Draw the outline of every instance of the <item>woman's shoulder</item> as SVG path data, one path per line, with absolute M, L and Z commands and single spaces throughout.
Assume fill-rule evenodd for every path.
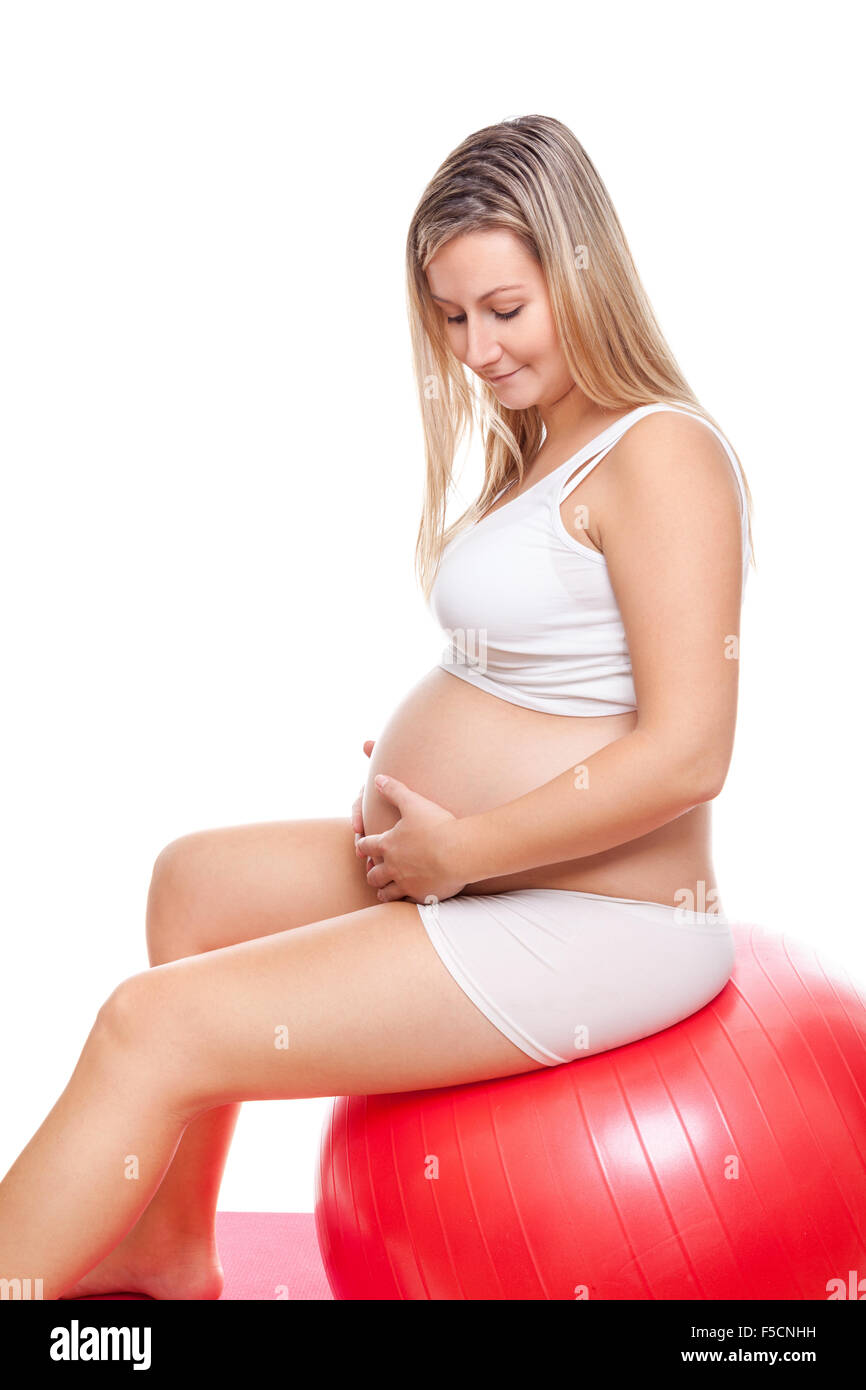
M 732 517 L 741 513 L 744 496 L 740 469 L 727 441 L 705 417 L 687 407 L 675 407 L 662 403 L 665 407 L 647 413 L 633 422 L 621 435 L 606 460 L 604 499 L 605 519 L 608 526 L 616 524 L 616 516 L 626 504 L 631 507 L 642 499 L 649 508 L 659 503 L 673 507 L 681 514 L 684 508 L 713 514 L 719 518 L 730 509 Z
M 733 481 L 731 446 L 720 429 L 693 408 L 660 402 L 657 408 L 637 419 L 625 429 L 615 445 L 616 455 L 621 464 L 616 471 L 626 474 L 635 469 L 643 470 L 651 463 L 656 470 L 686 465 L 699 472 L 711 484 L 713 479 Z

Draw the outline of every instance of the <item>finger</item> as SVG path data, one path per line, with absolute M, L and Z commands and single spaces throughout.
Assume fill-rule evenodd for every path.
M 374 780 L 380 795 L 397 807 L 402 817 L 406 812 L 410 803 L 410 799 L 415 798 L 417 794 L 397 779 L 391 776 L 380 773 Z
M 399 887 L 395 882 L 388 886 L 379 890 L 377 896 L 381 902 L 395 901 L 402 900 L 405 895 L 401 892 Z
M 392 877 L 388 869 L 382 864 L 376 864 L 367 873 L 366 878 L 371 887 L 382 888 L 393 882 Z
M 374 855 L 380 853 L 382 835 L 368 835 L 356 837 L 356 852 L 360 855 Z

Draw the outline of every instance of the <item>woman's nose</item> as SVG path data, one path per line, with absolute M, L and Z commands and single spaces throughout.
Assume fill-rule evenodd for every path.
M 501 359 L 501 349 L 493 332 L 479 328 L 467 330 L 464 359 L 467 366 L 479 375 L 486 376 L 496 373 L 496 365 Z

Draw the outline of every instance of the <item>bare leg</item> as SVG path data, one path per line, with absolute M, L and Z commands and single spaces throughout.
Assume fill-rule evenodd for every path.
M 354 856 L 352 832 L 346 820 L 331 818 L 230 827 L 188 835 L 166 847 L 155 864 L 147 902 L 146 922 L 149 963 L 154 966 L 375 903 L 375 893 L 366 882 L 365 866 Z M 218 1299 L 224 1279 L 215 1238 L 215 1218 L 221 1181 L 241 1107 L 232 1103 L 200 1114 L 188 1124 L 165 1176 L 147 1207 L 124 1239 L 67 1291 L 70 1298 L 123 1290 L 142 1292 L 159 1299 Z
M 72 1299 L 122 1291 L 143 1293 L 157 1299 L 218 1300 L 224 1285 L 224 1274 L 215 1237 L 215 1217 L 221 1180 L 241 1106 L 233 1103 L 197 1115 L 187 1126 L 159 1187 L 129 1232 L 62 1295 Z
M 382 1093 L 452 1085 L 538 1069 L 539 1065 L 497 1031 L 455 983 L 430 944 L 414 903 L 392 902 L 160 966 L 122 982 L 101 1009 L 68 1086 L 0 1185 L 0 1278 L 42 1277 L 45 1298 L 58 1298 L 129 1232 L 159 1187 L 187 1123 L 202 1111 L 241 1100 Z M 127 1180 L 130 1155 L 137 1161 L 137 1179 Z M 286 1028 L 288 1046 L 276 1043 Z

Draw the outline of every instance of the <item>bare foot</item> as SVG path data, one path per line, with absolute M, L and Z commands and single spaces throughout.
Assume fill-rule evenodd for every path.
M 121 1292 L 146 1294 L 157 1300 L 218 1300 L 223 1289 L 224 1277 L 214 1236 L 182 1236 L 174 1231 L 158 1241 L 148 1238 L 146 1245 L 137 1226 L 98 1264 L 61 1295 L 61 1299 L 74 1299 Z

